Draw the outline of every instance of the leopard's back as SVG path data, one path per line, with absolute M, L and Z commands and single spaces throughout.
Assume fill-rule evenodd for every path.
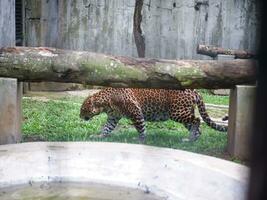
M 169 95 L 166 91 L 158 89 L 132 89 L 134 95 L 137 101 L 138 102 L 144 116 L 145 121 L 164 121 L 169 119 Z
M 180 108 L 184 107 L 188 107 L 192 108 L 194 106 L 195 102 L 195 93 L 191 90 L 176 90 L 156 89 L 131 89 L 132 93 L 139 104 L 143 113 L 144 117 L 146 121 L 164 121 L 170 119 L 173 114 L 173 112 L 176 112 L 176 107 L 178 113 Z

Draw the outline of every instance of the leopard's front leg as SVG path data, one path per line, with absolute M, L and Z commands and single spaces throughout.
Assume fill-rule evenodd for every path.
M 126 117 L 130 119 L 133 123 L 135 127 L 139 134 L 139 139 L 142 144 L 145 140 L 146 135 L 145 122 L 143 114 L 141 109 L 139 105 L 135 104 L 136 103 L 129 102 L 129 106 L 124 108 L 124 113 Z
M 132 118 L 133 123 L 139 134 L 139 139 L 141 143 L 144 143 L 146 136 L 146 131 L 144 118 L 142 114 L 141 112 L 141 114 Z
M 121 118 L 117 116 L 108 116 L 108 117 L 107 121 L 102 130 L 101 136 L 104 137 L 106 137 L 110 135 L 110 134 L 115 128 Z
M 123 115 L 130 119 L 133 123 L 135 127 L 139 133 L 139 139 L 142 144 L 145 140 L 146 134 L 144 117 L 142 111 L 142 110 L 138 102 L 135 98 L 131 91 L 127 90 L 122 94 L 113 96 L 112 98 L 114 106 L 114 108 L 120 112 Z

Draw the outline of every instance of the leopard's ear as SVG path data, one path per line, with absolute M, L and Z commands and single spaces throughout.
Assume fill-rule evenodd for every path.
M 104 109 L 100 106 L 98 107 L 94 106 L 92 109 L 92 113 L 97 114 L 101 113 L 103 110 Z
M 92 101 L 92 106 L 95 108 L 100 106 L 101 104 L 97 101 Z
M 94 106 L 93 105 L 92 112 L 96 112 L 97 110 L 98 109 Z
M 92 112 L 98 112 L 100 104 L 100 103 L 96 101 L 92 101 L 91 103 L 92 107 Z
M 122 104 L 125 100 L 123 96 L 124 95 L 118 94 L 113 94 L 110 99 L 110 100 L 113 104 L 117 106 L 121 106 Z

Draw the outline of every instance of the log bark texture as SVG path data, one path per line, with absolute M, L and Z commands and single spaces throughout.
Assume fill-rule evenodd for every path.
M 101 54 L 82 51 L 75 51 L 51 48 L 40 47 L 36 48 L 32 47 L 15 47 L 11 48 L 4 48 L 0 49 L 0 76 L 17 78 L 21 81 L 35 82 L 46 81 L 84 83 L 94 85 L 117 87 L 163 88 L 181 89 L 186 88 L 205 88 L 209 89 L 226 88 L 231 88 L 235 85 L 240 84 L 244 84 L 255 83 L 256 77 L 256 69 L 257 62 L 253 60 L 218 61 L 212 60 L 172 60 L 154 59 L 134 58 Z
M 234 58 L 246 59 L 253 58 L 257 57 L 252 53 L 244 50 L 242 50 L 224 49 L 224 48 L 212 46 L 210 45 L 198 45 L 197 48 L 197 53 L 199 54 L 206 55 L 211 57 L 215 57 L 219 54 L 229 55 L 233 55 L 236 57 Z

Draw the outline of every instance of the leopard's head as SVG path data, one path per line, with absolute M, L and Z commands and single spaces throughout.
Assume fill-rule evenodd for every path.
M 103 109 L 93 96 L 92 97 L 88 97 L 83 103 L 80 110 L 80 118 L 86 120 L 86 121 L 90 120 L 93 116 L 100 114 L 103 110 Z

